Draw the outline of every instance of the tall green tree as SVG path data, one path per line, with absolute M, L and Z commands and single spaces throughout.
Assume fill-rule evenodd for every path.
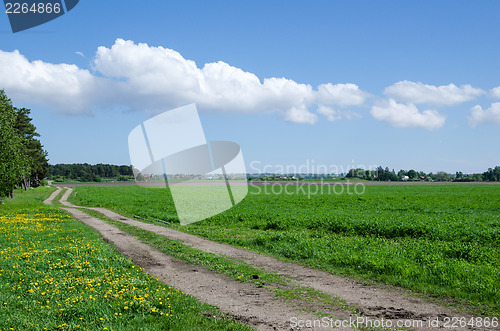
M 29 117 L 30 113 L 30 109 L 22 108 L 17 110 L 16 115 L 17 115 L 16 122 L 14 126 L 18 133 L 22 137 L 23 147 L 23 152 L 26 157 L 28 163 L 27 166 L 27 176 L 23 177 L 22 184 L 26 190 L 30 186 L 36 187 L 40 185 L 42 179 L 47 175 L 49 167 L 47 157 L 47 153 L 43 148 L 43 146 L 38 138 L 40 135 L 36 132 L 36 128 L 32 123 L 32 118 Z
M 418 175 L 418 173 L 414 170 L 412 169 L 408 171 L 408 174 L 407 174 L 410 179 L 416 179 Z
M 0 90 L 0 197 L 5 196 L 13 197 L 14 187 L 21 185 L 26 189 L 32 186 L 39 186 L 41 181 L 47 173 L 49 167 L 47 157 L 47 152 L 43 150 L 43 146 L 38 138 L 39 134 L 36 132 L 36 128 L 32 123 L 32 118 L 29 117 L 30 110 L 25 108 L 15 108 L 12 103 L 3 90 Z
M 24 177 L 28 174 L 27 167 L 28 164 L 27 157 L 23 151 L 24 147 L 23 143 L 23 139 L 16 129 L 15 125 L 17 118 L 16 110 L 11 101 L 6 95 L 4 91 L 0 89 L 0 196 L 8 196 L 13 197 L 13 189 L 20 179 Z

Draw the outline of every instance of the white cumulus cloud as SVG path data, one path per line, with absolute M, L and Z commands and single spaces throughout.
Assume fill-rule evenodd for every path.
M 103 91 L 102 80 L 94 76 L 87 70 L 78 68 L 78 66 L 70 64 L 52 64 L 37 60 L 31 62 L 16 50 L 12 52 L 5 52 L 0 50 L 0 88 L 5 89 L 12 100 L 28 103 L 38 104 L 52 108 L 56 111 L 73 114 L 84 113 L 90 113 L 92 100 L 99 99 Z
M 365 101 L 369 94 L 363 91 L 356 85 L 351 83 L 345 84 L 335 84 L 330 83 L 326 84 L 322 84 L 318 86 L 317 99 L 318 103 L 323 104 L 334 104 L 342 106 L 362 105 Z
M 450 105 L 458 104 L 475 99 L 477 97 L 485 93 L 482 89 L 472 87 L 471 85 L 463 85 L 459 87 L 453 84 L 437 86 L 424 84 L 420 82 L 413 82 L 404 80 L 406 81 L 400 81 L 384 89 L 384 94 L 400 102 L 419 104 Z
M 294 109 L 304 109 L 314 103 L 314 92 L 311 86 L 283 78 L 265 78 L 262 83 L 256 75 L 221 61 L 206 64 L 200 69 L 194 61 L 185 59 L 181 54 L 173 50 L 161 47 L 154 47 L 118 39 L 111 48 L 99 47 L 95 60 L 95 69 L 106 76 L 126 80 L 127 95 L 134 99 L 140 98 L 141 103 L 129 102 L 139 107 L 148 107 L 165 109 L 166 105 L 175 106 L 194 102 L 198 103 L 201 107 L 219 111 L 236 112 L 294 112 Z
M 481 106 L 477 105 L 472 108 L 470 115 L 468 119 L 469 125 L 472 127 L 477 127 L 479 124 L 488 123 L 500 125 L 500 102 L 495 102 L 497 103 L 492 103 L 488 109 L 484 110 Z
M 349 110 L 341 110 L 322 105 L 320 105 L 317 110 L 317 113 L 324 115 L 327 119 L 327 120 L 331 122 L 335 122 L 344 119 L 350 120 L 354 119 L 361 118 L 361 115 L 357 113 L 353 112 Z
M 493 98 L 498 99 L 500 99 L 500 86 L 498 87 L 496 87 L 490 90 L 490 94 Z
M 414 104 L 403 104 L 397 103 L 394 99 L 390 99 L 384 104 L 373 106 L 370 112 L 373 117 L 377 120 L 389 123 L 393 126 L 402 128 L 411 127 L 417 127 L 424 128 L 428 130 L 431 130 L 439 128 L 443 126 L 445 122 L 445 116 L 434 110 L 425 110 L 421 112 L 418 109 Z
M 292 107 L 292 108 L 288 110 L 283 114 L 283 118 L 287 121 L 295 123 L 310 124 L 312 124 L 311 125 L 316 123 L 318 119 L 317 115 L 314 114 L 310 112 L 306 109 L 304 108 L 300 108 Z
M 368 95 L 355 84 L 323 84 L 315 88 L 308 84 L 299 83 L 282 77 L 273 77 L 261 79 L 254 74 L 220 61 L 199 66 L 192 60 L 186 59 L 176 50 L 121 39 L 117 39 L 111 47 L 99 46 L 92 63 L 92 71 L 80 68 L 73 64 L 54 64 L 41 61 L 30 61 L 17 51 L 11 52 L 0 52 L 0 86 L 18 103 L 40 104 L 61 112 L 74 113 L 90 113 L 97 108 L 115 108 L 154 112 L 159 112 L 174 107 L 191 103 L 197 103 L 201 109 L 224 112 L 256 113 L 275 112 L 287 121 L 314 124 L 319 117 L 308 109 L 314 109 L 320 104 L 343 107 L 363 104 Z

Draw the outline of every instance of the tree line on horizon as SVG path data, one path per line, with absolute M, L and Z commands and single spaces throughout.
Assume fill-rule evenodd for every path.
M 500 181 L 500 165 L 489 169 L 483 173 L 465 174 L 461 172 L 457 172 L 453 175 L 442 171 L 435 173 L 426 173 L 422 171 L 417 171 L 412 169 L 408 170 L 400 170 L 396 173 L 394 169 L 390 171 L 388 167 L 385 168 L 379 167 L 375 170 L 367 170 L 359 168 L 350 170 L 345 176 L 347 178 L 355 178 L 367 180 L 384 181 L 442 181 L 465 182 L 497 181 Z
M 254 175 L 248 175 L 248 180 L 270 180 L 293 179 L 301 180 L 305 179 L 352 178 L 374 181 L 442 181 L 465 182 L 500 181 L 500 165 L 493 168 L 489 168 L 485 173 L 465 174 L 458 172 L 451 174 L 442 171 L 435 173 L 426 173 L 422 171 L 411 170 L 400 170 L 396 173 L 395 171 L 388 168 L 379 167 L 375 170 L 367 170 L 359 168 L 350 170 L 345 176 L 337 176 L 325 174 L 311 174 L 302 176 L 289 174 L 285 176 L 273 174 L 267 174 L 258 176 Z M 63 164 L 49 165 L 48 180 L 60 181 L 99 182 L 105 180 L 127 181 L 135 179 L 132 166 L 126 165 L 99 164 L 93 165 L 86 163 L 80 163 L 76 164 Z
M 61 182 L 71 180 L 81 182 L 99 182 L 105 180 L 127 181 L 133 179 L 133 171 L 131 166 L 127 165 L 123 165 L 99 164 L 93 165 L 86 163 L 78 163 L 76 164 L 62 164 L 50 165 L 49 167 L 47 179 Z
M 31 122 L 30 109 L 14 107 L 11 100 L 5 94 L 4 90 L 0 89 L 0 197 L 6 196 L 13 197 L 15 187 L 22 187 L 26 190 L 31 187 L 35 187 L 40 186 L 48 171 L 49 166 L 46 152 L 38 138 L 40 135 L 36 132 L 36 128 Z
M 247 174 L 248 181 L 299 180 L 320 180 L 345 179 L 358 179 L 370 181 L 442 181 L 467 182 L 500 181 L 500 165 L 494 168 L 490 168 L 483 173 L 467 174 L 460 172 L 453 174 L 442 171 L 435 173 L 426 173 L 422 171 L 417 171 L 412 169 L 408 170 L 400 170 L 396 173 L 394 169 L 391 170 L 387 167 L 384 168 L 380 166 L 375 170 L 368 170 L 360 168 L 350 169 L 347 173 L 337 174 L 316 174 L 312 173 L 306 174 L 297 174 L 293 173 L 285 174 L 274 174 L 270 173 L 258 174 Z

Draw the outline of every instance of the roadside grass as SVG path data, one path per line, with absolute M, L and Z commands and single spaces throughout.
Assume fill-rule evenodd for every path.
M 6 198 L 2 198 L 4 203 L 0 205 L 0 210 L 4 211 L 7 210 L 15 210 L 20 208 L 25 209 L 32 208 L 30 207 L 36 208 L 43 204 L 43 201 L 47 199 L 49 195 L 57 189 L 51 186 L 41 186 L 37 188 L 25 190 L 21 189 L 16 189 L 14 193 L 14 199 Z
M 52 192 L 54 188 L 40 188 L 24 192 L 16 192 L 16 199 L 6 199 L 4 205 L 0 206 L 0 303 L 0 330 L 53 330 L 57 329 L 116 330 L 251 330 L 251 328 L 231 319 L 216 308 L 198 301 L 146 274 L 131 261 L 103 241 L 98 233 L 82 223 L 75 220 L 67 213 L 53 206 L 47 206 L 40 204 Z
M 230 210 L 200 222 L 176 228 L 208 239 L 245 248 L 334 273 L 374 280 L 406 288 L 448 304 L 455 304 L 475 314 L 499 316 L 500 309 L 500 186 L 494 185 L 444 185 L 366 186 L 362 195 L 339 187 L 317 186 L 299 188 L 276 186 L 250 186 L 248 196 L 239 204 Z M 172 222 L 178 222 L 169 192 L 165 189 L 137 187 L 78 187 L 76 197 L 71 196 L 71 201 L 78 205 L 106 207 L 121 213 Z
M 306 307 L 308 303 L 314 303 L 314 306 L 323 306 L 324 312 L 313 310 L 318 316 L 327 316 L 334 317 L 331 313 L 340 310 L 347 310 L 354 314 L 358 313 L 356 308 L 335 297 L 318 291 L 312 288 L 294 285 L 294 281 L 289 277 L 265 271 L 264 269 L 259 269 L 239 260 L 221 256 L 213 253 L 205 252 L 187 246 L 176 240 L 172 240 L 153 232 L 132 226 L 109 218 L 96 211 L 84 209 L 85 213 L 99 219 L 103 220 L 125 232 L 135 236 L 145 243 L 173 257 L 187 262 L 193 265 L 197 265 L 212 271 L 224 274 L 238 281 L 251 283 L 258 287 L 263 287 L 274 292 L 279 299 L 284 300 L 293 300 L 297 306 Z

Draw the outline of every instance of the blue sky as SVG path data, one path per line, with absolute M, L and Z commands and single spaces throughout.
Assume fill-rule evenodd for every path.
M 70 13 L 41 26 L 13 35 L 6 14 L 0 15 L 0 88 L 4 88 L 16 106 L 29 107 L 52 164 L 77 162 L 129 164 L 127 136 L 134 127 L 155 114 L 193 102 L 197 104 L 207 139 L 236 141 L 241 145 L 248 171 L 255 172 L 267 165 L 323 165 L 340 168 L 381 165 L 397 170 L 414 168 L 418 170 L 480 172 L 500 164 L 498 148 L 500 120 L 500 27 L 498 23 L 499 1 L 438 1 L 248 1 L 81 1 Z

